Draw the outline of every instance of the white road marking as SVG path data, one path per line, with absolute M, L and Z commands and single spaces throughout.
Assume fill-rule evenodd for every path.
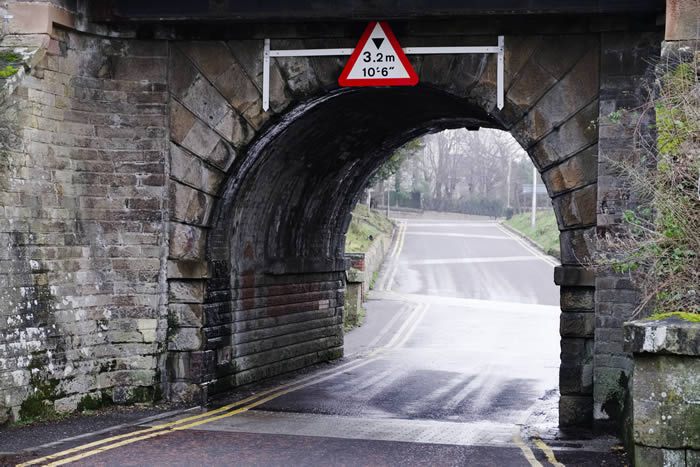
M 442 222 L 438 223 L 427 223 L 423 222 L 419 223 L 408 222 L 409 227 L 453 227 L 457 226 L 462 227 L 494 227 L 498 225 L 497 221 L 485 223 L 483 222 L 458 222 L 446 223 Z
M 432 236 L 443 237 L 473 238 L 485 239 L 508 240 L 514 240 L 510 237 L 506 236 L 470 234 L 453 233 L 443 232 L 417 231 L 415 232 L 408 232 L 405 234 L 410 235 Z
M 534 256 L 505 256 L 501 257 L 485 257 L 463 258 L 432 259 L 408 261 L 402 263 L 408 265 L 429 265 L 452 264 L 490 263 L 516 262 L 541 260 L 541 258 Z
M 436 305 L 442 305 L 454 307 L 473 308 L 483 311 L 492 310 L 497 310 L 501 312 L 514 312 L 520 315 L 525 312 L 530 313 L 561 313 L 560 306 L 501 301 L 473 299 L 457 297 L 440 296 L 419 294 L 410 294 L 394 292 L 377 292 L 372 299 L 402 300 L 417 303 L 428 303 Z
M 513 425 L 509 423 L 503 423 L 486 421 L 468 422 L 459 422 L 413 419 L 408 420 L 388 418 L 381 419 L 368 419 L 364 417 L 278 412 L 255 410 L 195 428 L 193 430 L 209 430 L 227 432 L 273 434 L 290 434 L 304 436 L 391 441 L 464 446 L 492 446 L 515 447 L 512 437 Z
M 550 265 L 555 267 L 559 265 L 555 260 L 547 255 L 545 255 L 525 242 L 525 241 L 515 234 L 509 231 L 505 228 L 498 224 L 497 226 L 501 231 L 505 233 L 518 243 L 525 249 L 530 252 L 538 258 Z

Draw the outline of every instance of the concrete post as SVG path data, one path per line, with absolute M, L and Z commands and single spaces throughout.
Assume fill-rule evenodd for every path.
M 665 41 L 671 41 L 694 40 L 700 38 L 700 0 L 666 0 L 666 7 Z

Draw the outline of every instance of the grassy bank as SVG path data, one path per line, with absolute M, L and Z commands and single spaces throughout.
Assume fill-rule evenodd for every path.
M 377 238 L 380 234 L 391 234 L 393 227 L 393 223 L 387 218 L 376 210 L 371 210 L 365 205 L 357 205 L 353 213 L 351 222 L 346 235 L 346 240 L 345 251 L 349 253 L 356 252 L 366 252 L 371 244 L 373 238 Z
M 505 224 L 520 232 L 525 236 L 538 245 L 546 252 L 559 259 L 560 255 L 559 232 L 554 212 L 551 209 L 546 211 L 538 211 L 536 217 L 536 224 L 534 230 L 531 227 L 531 213 L 525 213 L 514 216 L 509 220 L 505 221 Z

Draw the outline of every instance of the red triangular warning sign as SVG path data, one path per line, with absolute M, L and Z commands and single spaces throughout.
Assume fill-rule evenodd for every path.
M 414 85 L 418 83 L 418 77 L 391 30 L 386 22 L 370 22 L 353 52 L 339 79 L 340 86 L 381 86 Z

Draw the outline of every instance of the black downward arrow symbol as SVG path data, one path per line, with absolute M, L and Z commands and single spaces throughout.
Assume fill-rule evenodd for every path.
M 377 49 L 379 49 L 382 44 L 384 40 L 384 38 L 373 38 L 372 40 L 374 43 Z

